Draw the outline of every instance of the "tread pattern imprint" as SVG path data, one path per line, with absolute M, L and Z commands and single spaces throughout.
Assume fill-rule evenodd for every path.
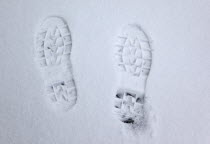
M 65 73 L 72 73 L 71 63 L 70 58 L 72 43 L 70 31 L 67 24 L 60 18 L 56 17 L 51 17 L 44 21 L 43 25 L 40 29 L 36 36 L 35 59 L 35 61 L 38 67 L 44 71 L 48 71 L 53 73 L 54 69 L 52 68 L 59 69 L 59 71 L 54 72 L 54 73 L 53 77 L 57 75 L 65 75 Z M 50 84 L 46 86 L 46 93 L 49 98 L 50 98 L 51 102 L 56 104 L 61 105 L 67 109 L 73 106 L 76 102 L 77 98 L 77 94 L 74 80 L 72 76 L 70 77 L 65 77 L 61 80 L 51 82 Z
M 150 69 L 151 65 L 152 55 L 150 47 L 149 41 L 139 39 L 138 37 L 134 38 L 132 38 L 124 36 L 119 36 L 118 39 L 119 37 L 121 43 L 116 45 L 116 47 L 117 51 L 115 55 L 118 65 L 119 70 L 122 71 L 127 72 L 133 75 L 134 76 L 148 76 Z
M 119 71 L 127 73 L 131 76 L 136 78 L 141 77 L 147 78 L 148 77 L 152 61 L 152 51 L 150 47 L 150 43 L 147 37 L 143 31 L 138 27 L 133 26 L 135 27 L 130 27 L 130 28 L 127 33 L 125 32 L 122 36 L 118 36 L 118 43 L 114 46 L 116 47 L 115 54 L 117 65 Z M 142 129 L 146 127 L 147 124 L 146 120 L 145 99 L 145 94 L 140 94 L 140 93 L 136 91 L 132 91 L 128 89 L 118 89 L 117 93 L 115 97 L 115 104 L 114 108 L 117 115 L 120 120 L 124 123 L 129 124 L 134 128 L 138 127 Z

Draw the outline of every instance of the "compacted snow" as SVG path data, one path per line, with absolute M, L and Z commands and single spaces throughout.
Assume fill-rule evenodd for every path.
M 44 21 L 40 26 L 35 37 L 34 59 L 37 66 L 45 82 L 45 96 L 48 104 L 55 108 L 55 110 L 67 111 L 76 104 L 77 94 L 74 80 L 72 71 L 71 60 L 70 56 L 71 56 L 72 43 L 70 29 L 69 31 L 68 25 L 63 18 L 57 17 L 47 17 Z
M 114 54 L 115 60 L 115 64 L 118 76 L 116 84 L 116 92 L 114 106 L 114 110 L 119 120 L 123 122 L 125 127 L 128 127 L 132 131 L 136 132 L 140 131 L 141 132 L 145 132 L 149 128 L 151 124 L 149 122 L 150 116 L 149 116 L 147 107 L 148 103 L 147 98 L 145 92 L 147 79 L 151 68 L 152 60 L 152 50 L 150 44 L 149 38 L 141 28 L 140 26 L 133 24 L 129 24 L 123 28 L 121 33 L 117 37 Z
M 141 0 L 50 0 L 0 0 L 0 15 L 1 19 L 0 26 L 0 46 L 1 50 L 0 57 L 0 144 L 7 144 L 131 144 L 210 144 L 210 138 L 210 45 L 210 17 L 209 13 L 210 1 L 206 0 L 197 1 L 187 0 L 180 0 L 174 1 L 162 0 L 158 1 L 154 0 L 145 1 Z M 120 32 L 125 26 L 130 27 L 126 36 L 129 40 L 128 47 L 123 44 L 123 49 L 130 49 L 130 56 L 126 55 L 126 50 L 114 60 L 117 38 L 122 40 L 126 37 Z M 144 46 L 138 46 L 134 39 L 140 31 L 142 40 Z M 39 49 L 40 40 L 46 42 L 45 48 Z M 116 71 L 116 61 L 124 73 Z M 142 84 L 137 77 L 144 75 L 144 83 Z M 47 31 L 46 39 L 43 39 L 43 30 Z M 138 52 L 133 55 L 133 48 Z M 54 110 L 61 108 L 61 111 Z

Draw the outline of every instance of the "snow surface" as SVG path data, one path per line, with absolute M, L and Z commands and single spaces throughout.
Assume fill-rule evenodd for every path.
M 77 93 L 73 76 L 72 72 L 72 68 L 70 56 L 71 53 L 72 43 L 70 31 L 67 24 L 66 24 L 65 20 L 59 17 L 48 17 L 40 26 L 39 30 L 36 33 L 35 39 L 34 54 L 34 60 L 39 70 L 45 84 L 45 91 L 44 96 L 48 102 L 48 104 L 55 108 L 56 112 L 59 108 L 62 111 L 67 111 L 76 104 L 77 98 Z
M 30 0 L 1 0 L 0 3 L 0 46 L 1 50 L 0 57 L 0 136 L 0 144 L 114 144 L 118 143 L 123 144 L 129 144 L 136 143 L 147 144 L 147 140 L 140 137 L 125 136 L 122 133 L 119 121 L 115 119 L 112 112 L 112 105 L 114 86 L 116 79 L 112 58 L 114 39 L 118 31 L 124 25 L 130 23 L 139 23 L 152 40 L 153 56 L 153 61 L 147 84 L 147 94 L 151 103 L 156 116 L 155 136 L 152 143 L 163 144 L 206 144 L 210 143 L 210 51 L 210 17 L 209 13 L 210 5 L 210 0 L 203 0 L 199 1 L 193 0 L 178 0 L 174 1 L 170 0 L 150 0 L 146 1 L 140 0 L 65 0 Z M 47 106 L 43 96 L 43 81 L 35 67 L 33 59 L 34 36 L 37 25 L 46 17 L 52 15 L 63 16 L 68 23 L 71 31 L 73 44 L 71 56 L 75 81 L 78 93 L 78 100 L 76 105 L 67 113 L 55 113 Z

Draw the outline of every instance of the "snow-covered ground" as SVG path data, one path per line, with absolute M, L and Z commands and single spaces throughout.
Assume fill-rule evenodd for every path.
M 162 144 L 206 144 L 210 143 L 210 34 L 210 17 L 209 13 L 210 5 L 210 1 L 206 0 L 197 1 L 195 0 L 178 0 L 174 1 L 170 0 L 149 0 L 147 1 L 139 0 L 39 0 L 0 0 L 0 16 L 1 20 L 0 25 L 0 85 L 0 144 L 117 144 L 133 144 L 138 143 L 145 144 L 151 140 L 151 143 Z M 120 121 L 116 119 L 112 112 L 114 93 L 117 90 L 114 88 L 117 78 L 112 60 L 115 38 L 121 28 L 125 25 L 130 23 L 138 23 L 144 30 L 152 41 L 153 57 L 152 67 L 148 79 L 146 90 L 147 95 L 153 110 L 156 116 L 154 128 L 154 135 L 152 139 L 139 136 L 126 136 L 122 131 Z M 33 59 L 34 37 L 36 28 L 45 17 L 54 15 L 63 17 L 67 22 L 71 31 L 73 44 L 72 48 L 71 59 L 73 67 L 73 72 L 78 94 L 78 99 L 76 104 L 70 111 L 62 113 L 54 112 L 47 104 L 43 95 L 44 87 L 43 81 L 35 66 Z

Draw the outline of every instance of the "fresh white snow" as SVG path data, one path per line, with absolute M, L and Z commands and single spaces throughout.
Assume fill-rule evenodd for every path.
M 174 1 L 164 0 L 150 0 L 146 1 L 132 0 L 62 0 L 64 1 L 56 0 L 1 0 L 0 3 L 0 46 L 1 50 L 0 55 L 0 135 L 0 144 L 117 144 L 146 144 L 150 143 L 163 144 L 209 144 L 210 142 L 210 65 L 210 37 L 209 32 L 210 20 L 209 9 L 210 1 L 206 0 L 197 1 L 187 0 L 178 0 Z M 117 79 L 112 59 L 115 40 L 116 36 L 123 26 L 131 23 L 135 23 L 139 24 L 151 40 L 151 44 L 153 57 L 152 62 L 152 67 L 146 85 L 146 90 L 147 98 L 155 115 L 154 135 L 152 138 L 146 135 L 134 135 L 128 132 L 126 136 L 121 128 L 121 124 L 119 120 L 115 118 L 112 112 L 113 106 L 112 102 L 115 95 L 116 90 L 115 86 Z M 44 94 L 44 85 L 43 80 L 36 68 L 33 55 L 34 45 L 34 36 L 37 28 L 44 18 L 50 16 L 60 16 L 65 18 L 71 31 L 72 41 L 71 61 L 78 98 L 76 103 L 72 109 L 64 113 L 51 111 L 53 110 L 46 105 Z

